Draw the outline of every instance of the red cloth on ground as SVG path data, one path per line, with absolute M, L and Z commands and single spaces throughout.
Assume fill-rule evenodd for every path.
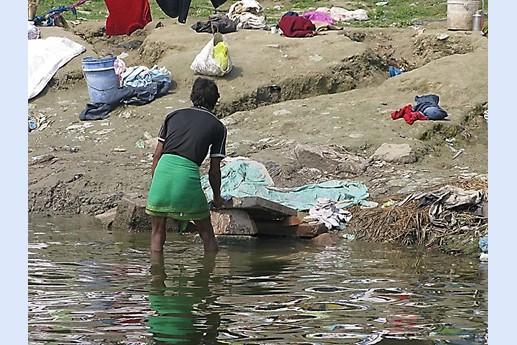
M 110 36 L 121 35 L 129 35 L 136 30 L 145 27 L 152 19 L 148 0 L 104 0 L 109 12 L 108 18 L 106 20 L 106 35 Z
M 287 37 L 310 37 L 315 34 L 316 28 L 312 21 L 306 18 L 298 16 L 283 16 L 280 20 L 278 24 L 283 33 Z
M 392 119 L 396 120 L 402 117 L 408 124 L 412 124 L 417 120 L 427 120 L 426 116 L 419 112 L 413 112 L 412 110 L 412 106 L 413 105 L 409 104 L 400 109 L 393 112 L 391 114 Z

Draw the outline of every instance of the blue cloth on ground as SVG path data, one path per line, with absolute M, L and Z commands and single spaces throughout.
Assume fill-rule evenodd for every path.
M 399 75 L 403 73 L 403 71 L 392 66 L 389 66 L 389 71 L 390 77 L 395 77 L 393 76 Z
M 332 180 L 317 184 L 310 184 L 295 188 L 276 188 L 264 165 L 258 162 L 250 160 L 234 160 L 227 163 L 221 170 L 222 175 L 221 190 L 221 195 L 229 195 L 235 197 L 245 197 L 254 196 L 263 198 L 295 209 L 299 211 L 308 210 L 313 207 L 319 198 L 327 198 L 336 202 L 336 206 L 340 208 L 352 206 L 358 204 L 365 206 L 372 206 L 372 203 L 365 200 L 369 196 L 367 187 L 364 184 L 356 182 L 347 182 L 339 180 Z M 208 175 L 201 176 L 202 187 L 208 199 L 213 197 L 212 191 L 209 184 Z
M 412 107 L 413 112 L 419 112 L 423 114 L 430 120 L 439 120 L 443 119 L 448 116 L 447 112 L 438 105 L 439 101 L 439 96 L 434 94 L 429 94 L 421 96 L 415 96 L 416 105 Z

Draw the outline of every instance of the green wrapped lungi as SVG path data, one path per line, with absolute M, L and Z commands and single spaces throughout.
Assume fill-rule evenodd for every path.
M 194 220 L 206 218 L 210 216 L 208 204 L 206 197 L 201 186 L 199 168 L 196 163 L 186 158 L 180 156 L 169 154 L 163 154 L 160 159 L 156 167 L 152 181 L 146 205 L 146 213 L 150 215 L 168 217 L 180 220 Z

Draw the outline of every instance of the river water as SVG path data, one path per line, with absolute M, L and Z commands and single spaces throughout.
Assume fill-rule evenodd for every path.
M 362 344 L 401 345 L 416 344 L 487 344 L 488 302 L 488 266 L 474 258 L 456 257 L 418 248 L 408 248 L 394 245 L 353 241 L 330 247 L 317 247 L 307 240 L 259 239 L 248 241 L 220 242 L 220 252 L 214 257 L 204 254 L 200 242 L 188 235 L 168 234 L 164 257 L 149 257 L 149 233 L 135 234 L 109 231 L 96 224 L 90 216 L 52 217 L 33 215 L 29 217 L 28 310 L 29 344 Z

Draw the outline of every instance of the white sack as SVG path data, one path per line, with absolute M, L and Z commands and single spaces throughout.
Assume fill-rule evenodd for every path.
M 233 66 L 228 48 L 228 65 L 226 69 L 227 70 L 223 70 L 214 57 L 214 48 L 217 43 L 222 42 L 226 42 L 223 35 L 219 33 L 215 33 L 214 35 L 201 51 L 196 56 L 190 67 L 193 70 L 197 73 L 202 75 L 213 76 L 223 76 L 228 73 L 232 70 Z
M 38 39 L 28 40 L 28 99 L 35 97 L 40 93 L 57 71 L 61 67 L 73 58 L 86 50 L 85 47 L 65 37 L 50 37 L 43 39 Z

